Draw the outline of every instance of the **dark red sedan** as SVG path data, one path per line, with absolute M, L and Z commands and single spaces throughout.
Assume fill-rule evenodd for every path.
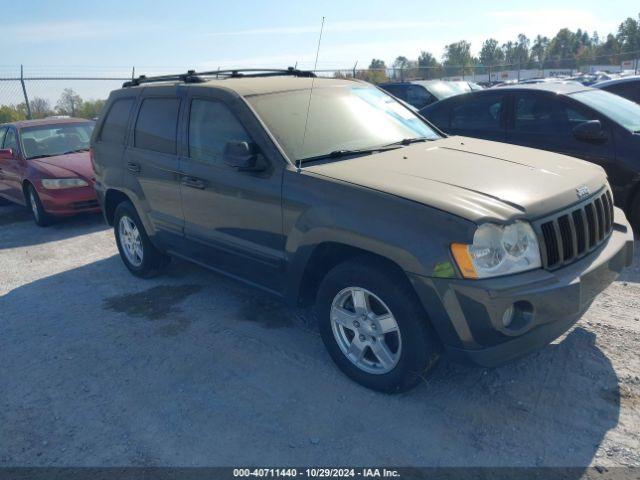
M 74 215 L 80 213 L 100 211 L 93 186 L 93 174 L 89 150 L 89 143 L 95 122 L 74 118 L 47 118 L 49 119 L 22 121 L 0 125 L 0 203 L 8 201 L 24 205 L 31 209 L 36 223 L 41 226 L 49 225 L 58 217 Z

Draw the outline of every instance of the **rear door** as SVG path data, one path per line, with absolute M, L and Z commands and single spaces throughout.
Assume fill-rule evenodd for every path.
M 558 94 L 542 91 L 513 92 L 512 106 L 507 137 L 508 143 L 557 152 L 596 163 L 606 167 L 615 160 L 615 151 L 609 121 L 592 110 L 562 96 Z M 578 139 L 573 134 L 573 128 L 580 124 L 590 120 L 600 120 L 607 134 L 607 138 L 597 142 L 590 142 Z
M 185 220 L 185 235 L 190 242 L 189 255 L 196 255 L 198 260 L 220 270 L 233 274 L 277 293 L 281 292 L 281 277 L 284 255 L 284 238 L 282 230 L 282 210 L 281 201 L 282 165 L 268 158 L 262 145 L 264 134 L 252 115 L 239 116 L 239 108 L 249 111 L 240 100 L 232 101 L 233 105 L 213 90 L 202 89 L 189 98 L 189 110 L 185 120 L 187 131 L 187 148 L 184 153 L 183 166 L 185 174 L 181 186 Z M 265 169 L 259 172 L 239 171 L 223 162 L 223 152 L 227 142 L 239 142 L 251 143 L 259 151 L 258 162 Z M 247 119 L 252 120 L 252 125 L 247 125 Z
M 449 123 L 447 133 L 503 142 L 506 140 L 506 130 L 504 114 L 506 101 L 506 93 L 497 91 L 493 92 L 481 92 L 466 94 L 454 97 L 450 100 Z
M 174 87 L 155 87 L 144 93 L 138 101 L 138 107 L 133 126 L 133 132 L 124 155 L 124 185 L 137 199 L 138 207 L 151 224 L 152 232 L 161 241 L 170 244 L 182 238 L 184 221 L 180 193 L 180 182 L 182 177 L 177 149 L 178 138 L 178 120 L 183 101 L 183 94 Z

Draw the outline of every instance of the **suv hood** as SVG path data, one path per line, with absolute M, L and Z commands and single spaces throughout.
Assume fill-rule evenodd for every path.
M 517 217 L 533 220 L 583 200 L 577 197 L 576 187 L 586 186 L 592 194 L 601 189 L 606 183 L 606 174 L 600 166 L 570 157 L 545 151 L 465 137 L 449 137 L 431 142 L 418 143 L 394 150 L 307 167 L 302 170 L 398 196 L 456 214 L 475 222 L 490 220 L 507 221 Z
M 88 151 L 40 158 L 27 161 L 33 164 L 32 165 L 47 173 L 55 177 L 62 177 L 77 176 L 87 181 L 91 180 L 93 176 L 93 171 L 90 159 L 90 155 Z

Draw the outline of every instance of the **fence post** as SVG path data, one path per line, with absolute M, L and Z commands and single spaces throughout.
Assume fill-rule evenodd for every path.
M 356 69 L 358 62 L 357 60 L 354 65 L 352 71 L 353 69 L 353 77 L 355 80 L 356 76 Z
M 23 69 L 23 65 L 21 65 L 20 68 L 20 80 L 22 88 L 26 106 L 27 116 L 28 119 L 32 119 L 32 117 L 29 100 L 28 97 L 25 83 L 24 78 Z
M 131 76 L 132 82 L 135 78 L 135 66 L 132 67 L 132 72 Z

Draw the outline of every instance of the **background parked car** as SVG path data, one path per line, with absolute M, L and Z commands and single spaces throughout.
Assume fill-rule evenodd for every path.
M 636 76 L 623 77 L 600 82 L 594 85 L 594 88 L 601 89 L 615 94 L 640 104 L 640 75 Z
M 41 226 L 49 225 L 56 217 L 73 215 L 79 213 L 100 211 L 93 186 L 93 175 L 89 151 L 89 143 L 95 122 L 74 118 L 49 118 L 41 120 L 23 121 L 0 125 L 0 202 L 12 202 L 26 206 L 32 210 L 35 222 Z
M 640 105 L 605 91 L 571 84 L 542 83 L 528 86 L 518 85 L 469 93 L 444 100 L 421 110 L 421 114 L 445 132 L 526 146 L 565 154 L 599 164 L 606 170 L 613 188 L 616 204 L 625 210 L 636 228 L 640 228 L 640 115 Z
M 470 82 L 456 81 L 428 80 L 424 81 L 399 82 L 389 83 L 381 83 L 378 86 L 398 98 L 419 109 L 425 107 L 443 99 L 482 88 L 479 86 L 472 88 Z

